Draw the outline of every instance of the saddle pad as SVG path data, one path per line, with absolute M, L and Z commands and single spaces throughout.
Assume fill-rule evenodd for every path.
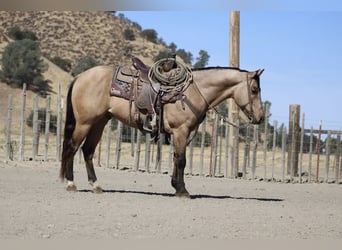
M 138 76 L 138 71 L 134 69 L 131 68 L 130 65 L 124 65 L 126 66 L 121 66 L 117 67 L 115 72 L 113 76 L 110 91 L 110 95 L 113 96 L 120 97 L 124 98 L 128 100 L 130 99 L 131 92 L 131 88 L 134 78 Z

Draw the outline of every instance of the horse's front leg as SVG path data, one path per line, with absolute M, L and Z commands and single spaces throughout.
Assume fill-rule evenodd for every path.
M 171 181 L 172 186 L 176 189 L 176 191 L 175 195 L 179 197 L 190 197 L 189 193 L 188 192 L 185 187 L 184 176 L 184 171 L 186 164 L 186 138 L 187 138 L 186 134 L 182 134 L 178 136 L 174 133 L 174 149 L 175 147 L 173 162 L 174 160 L 174 166 L 173 173 Z
M 180 154 L 174 153 L 174 166 L 172 178 L 171 182 L 172 186 L 176 189 L 176 191 L 175 195 L 179 197 L 190 197 L 189 193 L 188 192 L 185 187 L 184 176 L 184 171 L 186 163 L 186 158 L 184 153 Z

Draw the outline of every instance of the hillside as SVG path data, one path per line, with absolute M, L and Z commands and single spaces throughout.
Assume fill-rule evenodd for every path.
M 131 54 L 137 55 L 142 57 L 146 63 L 152 63 L 152 59 L 163 47 L 159 45 L 148 42 L 139 36 L 139 30 L 133 26 L 108 12 L 87 12 L 65 11 L 61 12 L 55 11 L 48 11 L 10 12 L 0 11 L 0 34 L 5 32 L 10 28 L 15 26 L 35 32 L 40 42 L 42 53 L 51 57 L 58 56 L 65 59 L 70 59 L 74 66 L 80 58 L 87 55 L 92 56 L 101 64 L 116 65 L 128 62 Z M 126 41 L 122 33 L 128 28 L 133 29 L 137 41 Z M 0 42 L 4 40 L 1 35 Z
M 81 12 L 65 11 L 61 12 L 53 11 L 8 12 L 4 11 L 0 11 L 0 57 L 4 47 L 8 44 L 8 40 L 3 35 L 10 28 L 15 26 L 35 32 L 39 40 L 41 49 L 43 54 L 51 58 L 55 56 L 71 60 L 74 67 L 80 58 L 87 55 L 92 56 L 101 64 L 112 65 L 124 64 L 129 62 L 131 53 L 138 56 L 147 64 L 152 64 L 152 58 L 156 56 L 164 47 L 160 45 L 149 42 L 139 36 L 139 30 L 128 23 L 107 12 Z M 0 133 L 4 132 L 6 126 L 5 122 L 7 118 L 7 105 L 8 95 L 12 93 L 14 106 L 13 115 L 13 131 L 19 131 L 19 121 L 21 102 L 21 89 L 13 89 L 6 84 L 0 82 Z M 71 75 L 65 72 L 45 58 L 44 59 L 49 65 L 48 71 L 44 73 L 44 77 L 49 80 L 54 93 L 51 93 L 52 103 L 52 111 L 55 115 L 57 109 L 56 104 L 58 89 L 60 84 L 62 97 L 65 99 L 67 88 L 72 79 Z M 123 36 L 123 31 L 128 28 L 133 29 L 136 39 L 135 41 L 127 41 Z M 32 108 L 34 93 L 28 91 L 27 96 L 27 117 Z M 40 98 L 39 107 L 44 109 L 45 105 L 45 99 Z

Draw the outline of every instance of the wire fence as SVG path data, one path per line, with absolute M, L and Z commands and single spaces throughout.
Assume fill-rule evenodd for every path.
M 300 135 L 289 134 L 290 129 L 283 124 L 279 126 L 277 120 L 269 121 L 267 118 L 264 125 L 251 125 L 238 122 L 239 128 L 235 130 L 234 134 L 229 134 L 229 124 L 224 122 L 224 117 L 209 111 L 196 133 L 191 134 L 191 140 L 187 148 L 187 166 L 184 172 L 188 175 L 253 179 L 282 182 L 316 182 L 341 183 L 342 170 L 341 143 L 341 131 L 316 129 L 304 129 L 305 117 L 302 113 L 302 123 L 298 130 Z M 13 98 L 10 94 L 8 98 L 7 119 L 4 125 L 4 129 L 0 136 L 0 157 L 9 161 L 37 161 L 48 162 L 61 160 L 62 131 L 63 119 L 63 101 L 59 94 L 54 108 L 49 96 L 42 98 L 37 95 L 34 97 L 32 109 L 26 107 L 26 90 L 24 86 L 20 110 L 13 105 Z M 169 141 L 163 137 L 156 143 L 152 142 L 149 134 L 142 134 L 139 130 L 128 127 L 120 122 L 112 119 L 107 125 L 94 155 L 94 162 L 96 166 L 102 167 L 171 174 L 173 167 L 173 156 L 172 137 Z M 75 163 L 83 164 L 83 157 L 80 149 L 75 158 Z M 14 113 L 20 113 L 20 118 L 14 119 Z M 234 144 L 229 145 L 229 139 L 232 135 Z M 294 145 L 298 146 L 298 150 L 294 151 Z M 325 140 L 320 139 L 324 133 Z M 234 150 L 230 151 L 231 146 Z M 230 156 L 231 151 L 234 155 Z

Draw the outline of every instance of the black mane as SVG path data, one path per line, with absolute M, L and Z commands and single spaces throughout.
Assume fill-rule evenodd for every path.
M 237 67 L 222 67 L 219 66 L 215 67 L 208 67 L 196 68 L 192 68 L 192 71 L 199 71 L 210 70 L 214 69 L 215 70 L 224 70 L 226 69 L 237 70 L 241 72 L 248 72 L 247 70 L 243 70 Z

